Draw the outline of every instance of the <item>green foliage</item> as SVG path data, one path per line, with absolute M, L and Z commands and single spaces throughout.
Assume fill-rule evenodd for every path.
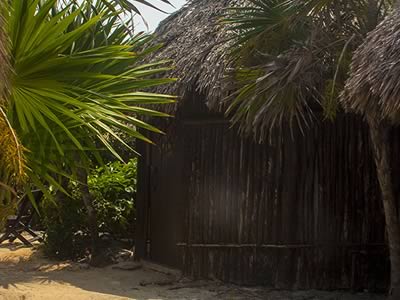
M 26 157 L 26 172 L 31 182 L 50 196 L 45 187 L 50 185 L 62 188 L 57 181 L 55 174 L 69 176 L 78 165 L 90 161 L 92 157 L 100 158 L 99 151 L 108 151 L 120 160 L 119 154 L 109 141 L 108 137 L 114 138 L 123 146 L 134 151 L 118 136 L 117 131 L 134 138 L 150 142 L 145 136 L 138 132 L 138 128 L 156 132 L 160 131 L 141 120 L 140 115 L 163 116 L 166 115 L 144 108 L 147 104 L 162 103 L 169 103 L 175 99 L 169 96 L 153 94 L 141 91 L 150 87 L 171 82 L 171 79 L 151 79 L 150 76 L 165 71 L 164 62 L 157 62 L 144 65 L 139 63 L 143 58 L 158 48 L 145 49 L 144 44 L 150 39 L 147 35 L 133 35 L 123 22 L 119 12 L 112 6 L 103 4 L 105 1 L 85 1 L 78 5 L 73 5 L 55 0 L 11 0 L 1 11 L 6 20 L 6 34 L 10 42 L 11 69 L 8 96 L 4 103 L 6 120 L 15 132 L 25 151 L 20 157 Z M 96 147 L 101 142 L 102 148 Z
M 125 164 L 118 161 L 110 163 L 93 171 L 88 178 L 88 183 L 90 191 L 94 199 L 94 206 L 97 212 L 99 231 L 112 233 L 114 236 L 123 237 L 133 237 L 136 214 L 135 202 L 137 174 L 137 159 L 133 159 Z
M 45 228 L 45 252 L 47 256 L 59 259 L 73 259 L 81 257 L 85 252 L 85 235 L 82 233 L 87 232 L 86 218 L 86 214 L 81 200 L 77 198 L 62 197 L 62 201 L 55 202 L 47 198 L 42 202 L 41 209 L 42 222 Z
M 162 11 L 158 7 L 151 3 L 155 1 L 148 0 L 99 0 L 103 3 L 110 5 L 110 4 L 124 10 L 133 12 L 138 14 L 142 14 L 138 8 L 135 4 L 138 3 L 145 5 L 157 10 Z M 162 2 L 163 2 L 172 6 L 171 2 L 167 0 L 158 0 Z M 90 0 L 86 0 L 86 1 L 91 2 Z
M 88 182 L 89 188 L 94 200 L 94 206 L 97 215 L 98 227 L 99 232 L 106 233 L 117 239 L 124 238 L 131 239 L 134 237 L 136 212 L 135 204 L 137 169 L 137 159 L 132 159 L 126 163 L 118 161 L 111 162 L 104 166 L 93 169 L 89 175 Z M 51 199 L 46 199 L 41 206 L 42 216 L 46 234 L 45 245 L 46 255 L 60 259 L 73 259 L 83 256 L 89 244 L 89 230 L 88 226 L 87 213 L 81 198 L 77 182 L 70 181 L 68 187 L 71 197 L 59 192 L 56 198 L 56 203 Z
M 143 59 L 159 47 L 145 48 L 150 36 L 133 33 L 133 27 L 126 24 L 126 13 L 138 11 L 134 3 L 141 3 L 157 9 L 150 1 L 142 0 L 10 0 L 0 4 L 1 29 L 0 38 L 1 77 L 7 76 L 1 84 L 0 99 L 0 143 L 4 151 L 0 157 L 0 187 L 11 186 L 20 179 L 27 193 L 33 185 L 42 190 L 47 199 L 43 207 L 44 222 L 47 228 L 47 250 L 59 257 L 75 256 L 82 247 L 77 247 L 77 231 L 88 232 L 82 202 L 73 190 L 71 198 L 62 182 L 73 178 L 78 168 L 89 168 L 95 159 L 99 165 L 107 152 L 122 161 L 120 148 L 129 149 L 131 156 L 134 149 L 120 136 L 127 136 L 130 140 L 139 139 L 150 142 L 141 132 L 145 130 L 160 133 L 158 129 L 142 121 L 143 116 L 167 117 L 165 114 L 148 109 L 146 105 L 169 103 L 174 101 L 175 97 L 144 92 L 154 86 L 169 83 L 174 80 L 152 76 L 168 70 L 164 61 L 141 64 Z M 106 168 L 93 175 L 93 193 L 97 195 L 96 203 L 102 228 L 123 234 L 134 220 L 133 196 L 117 191 L 118 184 L 130 184 L 107 174 Z M 106 198 L 107 190 L 117 198 Z M 55 194 L 58 201 L 57 205 L 51 200 Z M 52 188 L 53 193 L 48 191 L 48 187 Z M 111 164 L 111 168 L 118 166 Z M 66 194 L 61 196 L 60 191 Z

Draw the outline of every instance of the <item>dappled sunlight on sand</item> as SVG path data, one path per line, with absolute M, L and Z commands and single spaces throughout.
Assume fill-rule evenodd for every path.
M 33 248 L 27 248 L 8 245 L 0 246 L 0 299 L 33 299 L 37 300 L 70 299 L 76 300 L 85 299 L 161 299 L 177 299 L 178 292 L 168 291 L 168 287 L 151 283 L 158 283 L 171 281 L 170 275 L 144 269 L 132 271 L 115 270 L 111 267 L 103 268 L 90 268 L 86 265 L 79 264 L 72 262 L 57 262 L 46 259 L 39 247 Z M 182 294 L 178 299 L 195 299 L 198 292 L 189 296 Z
M 193 281 L 181 278 L 177 272 L 168 273 L 167 269 L 146 264 L 132 271 L 119 270 L 112 266 L 104 268 L 91 268 L 87 265 L 68 261 L 64 262 L 51 261 L 45 257 L 39 245 L 32 248 L 26 248 L 17 244 L 9 245 L 0 245 L 0 300 L 109 300 L 120 300 L 124 299 L 141 300 L 210 300 L 215 299 L 236 300 L 259 299 L 284 300 L 302 300 L 306 299 L 323 300 L 380 300 L 384 299 L 383 295 L 355 294 L 339 292 L 335 293 L 312 291 L 303 291 L 297 292 L 268 290 L 263 288 L 248 288 L 222 284 L 217 282 Z

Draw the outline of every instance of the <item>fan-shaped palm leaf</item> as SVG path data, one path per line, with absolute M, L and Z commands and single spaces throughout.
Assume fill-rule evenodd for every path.
M 55 185 L 54 174 L 63 172 L 74 164 L 77 152 L 84 157 L 95 150 L 94 141 L 100 140 L 106 149 L 119 158 L 117 153 L 106 137 L 111 135 L 117 138 L 116 129 L 121 130 L 133 137 L 150 142 L 147 138 L 138 132 L 137 127 L 159 132 L 156 128 L 140 120 L 139 116 L 144 115 L 164 116 L 164 114 L 143 108 L 143 104 L 166 103 L 174 101 L 173 97 L 142 92 L 141 90 L 156 85 L 167 83 L 172 79 L 149 79 L 149 75 L 164 71 L 164 61 L 140 66 L 139 61 L 153 49 L 140 50 L 140 46 L 150 38 L 142 34 L 128 40 L 116 13 L 105 6 L 97 7 L 101 10 L 92 10 L 92 14 L 87 14 L 85 3 L 78 8 L 74 5 L 56 7 L 57 0 L 12 0 L 12 14 L 6 14 L 8 23 L 7 32 L 10 38 L 12 65 L 10 92 L 5 108 L 8 121 L 27 150 L 25 154 L 27 159 L 29 177 L 36 186 L 43 187 L 43 181 Z
M 379 22 L 391 7 L 391 1 L 383 0 L 343 1 L 331 0 L 315 0 L 309 1 L 287 0 L 283 1 L 269 0 L 249 0 L 250 5 L 228 10 L 225 22 L 235 36 L 236 48 L 233 52 L 237 63 L 237 70 L 245 81 L 238 81 L 237 91 L 229 104 L 228 114 L 233 115 L 233 121 L 240 124 L 243 131 L 256 133 L 262 139 L 269 129 L 286 122 L 297 125 L 301 127 L 308 124 L 313 111 L 323 111 L 326 117 L 333 117 L 337 109 L 337 97 L 343 87 L 346 80 L 352 53 L 362 41 L 367 32 Z

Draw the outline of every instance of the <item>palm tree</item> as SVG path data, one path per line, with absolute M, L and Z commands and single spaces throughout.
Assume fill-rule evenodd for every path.
M 162 10 L 157 7 L 157 6 L 151 3 L 154 1 L 144 0 L 100 0 L 100 2 L 104 4 L 113 10 L 120 10 L 124 12 L 136 13 L 137 14 L 141 15 L 141 13 L 136 4 L 139 3 L 157 10 L 162 11 Z M 80 0 L 59 0 L 65 5 L 71 3 L 77 4 L 79 5 Z M 168 4 L 172 6 L 171 2 L 167 0 L 158 0 L 164 3 Z M 96 0 L 83 0 L 86 2 L 90 4 L 94 2 L 96 2 Z
M 163 117 L 167 115 L 143 107 L 149 104 L 169 103 L 174 101 L 174 97 L 143 92 L 147 88 L 173 81 L 165 78 L 150 79 L 149 76 L 165 71 L 165 62 L 156 62 L 143 65 L 139 63 L 145 56 L 158 49 L 144 47 L 150 37 L 142 34 L 134 35 L 121 16 L 121 11 L 104 0 L 75 3 L 55 0 L 11 0 L 2 6 L 0 13 L 6 23 L 2 43 L 2 58 L 10 62 L 10 71 L 2 72 L 10 84 L 1 90 L 0 139 L 1 150 L 0 157 L 0 181 L 9 186 L 17 186 L 29 195 L 32 185 L 41 189 L 48 197 L 52 197 L 47 186 L 66 192 L 61 183 L 63 177 L 69 178 L 88 168 L 93 157 L 101 163 L 100 151 L 109 151 L 117 158 L 122 159 L 109 141 L 111 136 L 124 146 L 130 148 L 119 136 L 119 132 L 147 142 L 151 142 L 136 129 L 140 128 L 155 132 L 159 130 L 141 120 L 141 116 L 154 116 Z M 13 151 L 14 157 L 4 150 L 5 144 Z M 98 142 L 104 146 L 98 149 Z M 125 1 L 117 1 L 120 5 Z
M 350 73 L 351 75 L 346 84 L 342 99 L 342 103 L 347 110 L 361 115 L 365 117 L 369 125 L 371 139 L 374 150 L 374 156 L 381 190 L 386 222 L 386 228 L 389 244 L 391 267 L 391 290 L 390 295 L 391 299 L 400 299 L 400 221 L 397 207 L 398 203 L 395 196 L 391 171 L 390 150 L 389 138 L 391 126 L 400 122 L 400 87 L 399 78 L 400 74 L 398 64 L 399 59 L 397 55 L 400 49 L 398 42 L 400 37 L 400 11 L 399 7 L 374 30 L 369 34 L 364 42 L 354 54 Z
M 160 132 L 155 128 L 138 119 L 138 115 L 165 115 L 143 108 L 142 105 L 157 103 L 167 103 L 174 101 L 173 97 L 152 94 L 139 91 L 149 87 L 170 82 L 170 79 L 148 79 L 149 75 L 164 71 L 163 62 L 144 65 L 138 65 L 139 59 L 156 49 L 139 50 L 149 37 L 142 35 L 121 41 L 121 36 L 126 36 L 121 30 L 122 26 L 114 27 L 117 18 L 112 12 L 104 10 L 95 15 L 84 18 L 82 9 L 72 5 L 66 6 L 54 13 L 56 0 L 36 1 L 23 1 L 15 0 L 11 2 L 13 14 L 6 14 L 8 23 L 7 30 L 11 45 L 10 54 L 13 62 L 11 67 L 9 96 L 3 100 L 8 121 L 17 134 L 23 145 L 28 149 L 25 154 L 29 167 L 26 171 L 31 181 L 40 187 L 45 187 L 40 182 L 44 179 L 50 184 L 55 184 L 52 173 L 57 173 L 66 162 L 73 163 L 77 151 L 84 157 L 94 149 L 94 140 L 100 140 L 105 148 L 119 158 L 118 154 L 105 137 L 110 136 L 118 137 L 114 130 L 121 130 L 133 137 L 149 141 L 135 129 L 141 127 L 148 130 Z M 94 35 L 92 29 L 102 23 L 107 30 Z M 126 144 L 120 139 L 121 144 Z
M 24 160 L 20 143 L 5 114 L 5 103 L 3 99 L 5 99 L 9 85 L 9 81 L 10 63 L 8 53 L 8 40 L 4 30 L 5 26 L 5 20 L 0 16 L 0 149 L 3 149 L 0 153 L 0 228 L 2 228 L 7 217 L 15 208 L 15 203 L 13 200 L 15 193 L 14 189 L 8 184 L 12 181 L 19 183 L 19 179 L 23 179 Z M 3 1 L 0 5 L 0 10 L 2 9 Z
M 228 103 L 228 115 L 232 116 L 232 121 L 239 124 L 242 131 L 246 133 L 254 133 L 262 142 L 273 127 L 277 127 L 287 122 L 293 126 L 309 126 L 313 121 L 315 111 L 323 111 L 326 117 L 333 118 L 338 108 L 337 97 L 343 88 L 347 75 L 352 53 L 362 42 L 366 34 L 379 23 L 391 8 L 391 0 L 313 0 L 309 1 L 289 0 L 248 0 L 249 6 L 232 8 L 228 10 L 224 20 L 234 37 L 233 57 L 235 61 L 234 74 L 237 84 L 236 91 Z
M 83 7 L 77 3 L 72 5 L 71 9 L 74 11 L 80 7 L 83 8 L 82 18 L 75 19 L 71 27 L 76 28 L 82 26 L 87 20 L 103 14 L 104 16 L 103 21 L 96 24 L 84 35 L 80 39 L 75 42 L 75 51 L 85 51 L 109 45 L 120 45 L 131 44 L 138 48 L 148 41 L 149 36 L 134 34 L 135 24 L 129 24 L 124 21 L 124 16 L 120 16 L 117 12 L 103 1 L 105 0 L 89 0 L 84 3 Z M 80 162 L 72 170 L 75 175 L 88 216 L 88 223 L 91 234 L 93 251 L 98 252 L 97 246 L 98 229 L 97 218 L 95 209 L 93 205 L 93 198 L 89 191 L 87 183 L 88 178 L 88 166 L 93 164 L 90 159 L 83 157 L 76 153 L 74 157 L 75 161 Z M 125 132 L 118 128 L 116 132 L 110 135 L 113 141 L 121 142 L 123 148 L 131 149 L 120 134 Z M 128 1 L 115 3 L 116 7 L 122 9 L 120 13 L 124 14 L 132 10 L 136 11 L 134 6 L 123 6 Z M 113 153 L 120 159 L 116 144 L 107 140 L 107 145 L 111 146 L 111 154 Z M 95 264 L 97 260 L 96 253 L 92 253 L 92 263 Z M 61 178 L 61 182 L 63 183 L 66 190 L 68 186 L 68 181 Z M 65 198 L 61 191 L 56 195 L 61 198 Z M 158 47 L 145 50 L 148 54 Z M 157 131 L 155 128 L 149 127 L 150 130 Z M 146 2 L 145 3 L 157 9 Z M 155 70 L 149 70 L 151 73 Z M 133 126 L 138 126 L 134 123 Z M 140 66 L 142 68 L 147 66 Z

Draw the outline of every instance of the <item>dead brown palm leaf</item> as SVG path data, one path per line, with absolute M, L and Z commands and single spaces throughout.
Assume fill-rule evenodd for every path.
M 23 183 L 25 179 L 25 167 L 24 149 L 19 140 L 14 130 L 8 120 L 5 109 L 9 90 L 9 79 L 10 69 L 8 49 L 8 40 L 4 30 L 5 27 L 4 20 L 1 16 L 1 14 L 4 10 L 3 3 L 0 7 L 0 150 L 0 181 L 3 184 L 12 185 L 16 184 L 17 185 Z
M 10 68 L 6 35 L 4 31 L 5 26 L 3 18 L 1 16 L 4 7 L 0 3 L 0 230 L 4 227 L 7 216 L 15 212 L 17 202 L 13 200 L 17 198 L 14 190 L 10 185 L 22 183 L 25 177 L 24 173 L 25 163 L 22 146 L 20 144 L 18 139 L 9 123 L 6 115 L 4 109 L 6 102 L 8 88 L 8 83 Z

